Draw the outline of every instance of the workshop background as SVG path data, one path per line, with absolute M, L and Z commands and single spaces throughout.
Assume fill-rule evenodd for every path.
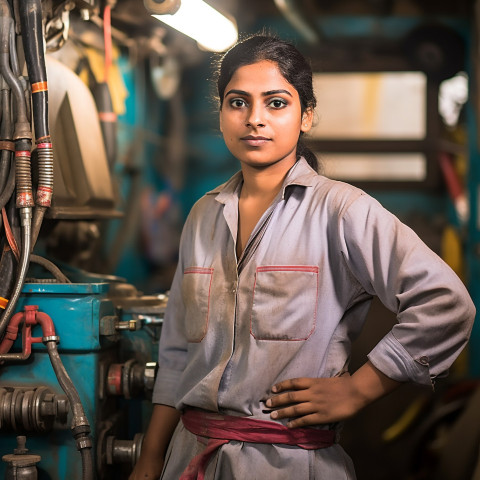
M 264 30 L 293 42 L 312 62 L 318 103 L 314 127 L 306 140 L 321 160 L 326 175 L 362 187 L 407 224 L 454 269 L 466 285 L 478 309 L 480 302 L 480 156 L 479 145 L 480 1 L 461 0 L 207 0 L 217 13 L 209 20 L 196 10 L 202 0 L 0 0 L 0 249 L 0 475 L 4 479 L 126 479 L 139 454 L 150 411 L 158 341 L 176 261 L 181 227 L 194 201 L 238 171 L 238 163 L 227 150 L 219 131 L 212 64 L 238 38 Z M 359 480 L 480 480 L 480 325 L 475 325 L 470 343 L 445 379 L 437 380 L 435 391 L 407 385 L 345 422 L 340 441 L 354 462 Z M 352 372 L 364 362 L 368 352 L 396 321 L 394 315 L 374 300 L 366 327 L 353 347 Z M 181 12 L 191 16 L 192 38 L 165 23 Z

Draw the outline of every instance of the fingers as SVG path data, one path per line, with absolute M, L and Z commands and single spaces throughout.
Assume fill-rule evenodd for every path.
M 314 378 L 307 378 L 303 377 L 301 378 L 296 378 L 285 380 L 277 384 L 272 387 L 272 392 L 276 393 L 288 390 L 302 390 L 310 388 L 313 382 Z
M 319 416 L 315 414 L 309 414 L 311 415 L 301 416 L 303 417 L 294 418 L 288 422 L 287 422 L 286 426 L 289 428 L 295 428 L 304 427 L 322 424 L 323 423 Z
M 293 404 L 297 404 L 308 401 L 308 396 L 305 391 L 287 391 L 287 392 L 276 395 L 266 400 L 266 406 L 272 408 L 280 407 Z
M 329 423 L 341 421 L 351 417 L 357 413 L 359 409 L 356 391 L 352 386 L 352 377 L 319 378 L 298 378 L 282 381 L 272 387 L 273 396 L 266 401 L 266 407 L 273 409 L 269 414 L 273 420 L 289 418 L 287 426 L 292 427 Z
M 267 400 L 266 405 L 269 407 L 276 407 L 310 401 L 309 400 L 312 394 L 307 391 L 312 388 L 319 379 L 307 378 L 300 378 L 288 379 L 277 384 L 272 387 L 272 392 L 278 394 Z M 279 393 L 284 392 L 286 393 Z
M 266 401 L 266 406 L 272 409 L 270 416 L 273 420 L 289 419 L 287 426 L 291 428 L 303 426 L 316 425 L 333 421 L 337 421 L 339 417 L 348 416 L 342 411 L 344 402 L 342 380 L 329 378 L 302 378 L 287 379 L 278 383 L 272 387 L 273 396 Z
M 310 403 L 300 403 L 292 405 L 285 408 L 278 409 L 271 412 L 270 416 L 274 419 L 291 418 L 302 416 L 314 413 L 314 409 Z
M 287 418 L 289 419 L 286 425 L 288 428 L 292 428 L 316 425 L 323 423 L 322 418 L 311 403 L 299 403 L 301 404 L 292 405 L 288 407 L 272 411 L 270 417 L 275 420 Z
M 288 428 L 300 425 L 310 425 L 309 420 L 311 420 L 308 416 L 316 412 L 311 402 L 308 390 L 311 385 L 311 379 L 305 378 L 297 378 L 284 381 L 274 386 L 271 391 L 278 392 L 284 391 L 286 393 L 280 393 L 268 399 L 266 402 L 267 407 L 276 409 L 270 413 L 270 417 L 276 420 L 286 418 L 294 419 L 287 423 Z

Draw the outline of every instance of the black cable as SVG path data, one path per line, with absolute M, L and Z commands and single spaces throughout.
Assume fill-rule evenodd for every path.
M 56 280 L 60 283 L 72 283 L 55 264 L 49 260 L 43 257 L 33 254 L 30 257 L 30 261 L 33 263 L 39 264 L 52 274 Z
M 42 12 L 41 0 L 23 0 L 19 2 L 20 10 L 20 19 L 25 57 L 28 72 L 29 80 L 32 85 L 47 82 L 47 78 L 43 45 Z M 32 88 L 32 97 L 35 134 L 36 138 L 42 138 L 49 135 L 48 120 L 48 94 L 47 90 L 34 92 Z
M 0 297 L 7 300 L 9 299 L 13 286 L 14 276 L 16 264 L 15 258 L 11 249 L 4 249 L 5 241 L 1 242 L 2 252 L 0 258 Z
M 9 150 L 1 150 L 0 159 L 0 192 L 3 191 L 6 185 L 9 174 L 10 168 L 10 158 L 11 158 Z
M 24 94 L 23 88 L 20 80 L 14 74 L 10 66 L 10 34 L 13 22 L 9 6 L 5 0 L 0 0 L 0 72 L 7 83 L 10 87 L 14 96 L 16 104 L 16 124 L 17 135 L 28 138 L 31 133 L 28 120 Z
M 11 102 L 10 89 L 7 83 L 2 81 L 1 97 L 2 113 L 2 120 L 0 126 L 0 140 L 12 140 L 12 135 L 13 131 L 12 124 L 12 115 Z
M 21 74 L 19 62 L 16 48 L 15 29 L 14 23 L 12 23 L 10 31 L 9 41 L 10 43 L 10 61 L 12 70 L 15 76 L 20 78 Z
M 13 132 L 12 123 L 13 125 L 11 106 L 10 90 L 5 82 L 1 79 L 0 102 L 2 117 L 0 125 L 0 141 L 11 141 Z M 2 150 L 0 158 L 0 193 L 4 190 L 7 180 L 10 167 L 11 152 L 8 150 Z
M 43 47 L 44 43 L 42 24 L 42 0 L 20 0 L 19 5 L 19 12 L 22 34 L 23 46 L 32 96 L 32 106 L 38 157 L 38 166 L 39 178 L 36 197 L 36 205 L 32 225 L 32 250 L 35 245 L 41 226 L 46 209 L 50 207 L 53 190 L 53 153 L 48 122 L 48 93 L 46 67 Z
M 5 206 L 14 193 L 15 187 L 15 162 L 12 156 L 10 163 L 10 169 L 6 184 L 3 190 L 0 194 L 0 210 L 5 207 Z

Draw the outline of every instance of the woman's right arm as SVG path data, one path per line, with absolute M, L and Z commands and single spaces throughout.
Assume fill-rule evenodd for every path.
M 183 370 L 187 361 L 187 349 L 188 345 L 183 328 L 183 319 L 185 315 L 185 307 L 182 295 L 182 282 L 185 266 L 184 251 L 190 252 L 194 235 L 191 230 L 190 214 L 185 223 L 180 241 L 179 260 L 169 295 L 159 343 L 159 357 L 158 361 L 159 369 L 156 377 L 152 400 L 154 404 L 152 415 L 143 442 L 140 456 L 128 480 L 156 480 L 160 477 L 163 467 L 168 446 L 181 415 L 180 411 L 169 405 L 175 405 L 177 386 Z
M 165 459 L 165 455 L 170 441 L 174 431 L 178 423 L 181 413 L 174 408 L 166 405 L 158 404 L 154 405 L 152 414 L 149 425 L 144 438 L 139 459 L 128 480 L 156 480 L 160 477 Z

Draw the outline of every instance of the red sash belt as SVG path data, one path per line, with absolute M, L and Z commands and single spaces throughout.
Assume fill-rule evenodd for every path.
M 333 445 L 335 440 L 335 430 L 322 430 L 310 428 L 298 428 L 290 429 L 279 423 L 255 419 L 248 417 L 241 417 L 218 414 L 199 410 L 187 409 L 181 416 L 185 428 L 195 435 L 209 438 L 206 448 L 192 459 L 179 480 L 203 480 L 208 462 L 218 448 L 232 440 L 253 443 L 280 444 L 293 445 L 309 450 L 325 448 Z

